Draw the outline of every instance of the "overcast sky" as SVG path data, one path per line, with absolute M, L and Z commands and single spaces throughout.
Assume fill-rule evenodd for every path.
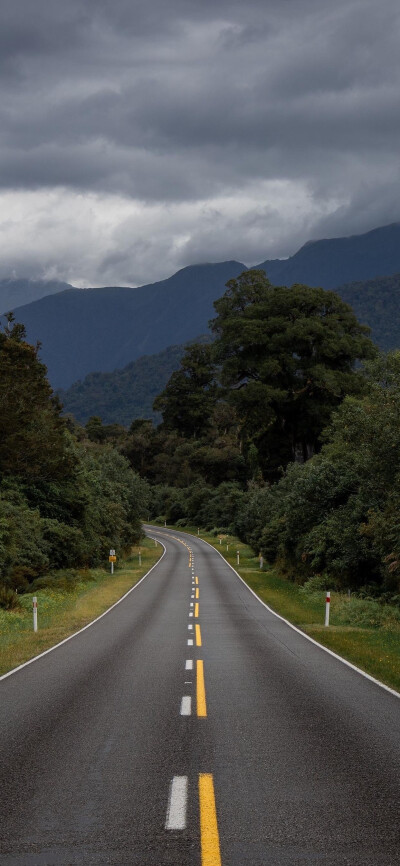
M 56 277 L 76 285 L 137 285 L 166 277 L 189 263 L 235 259 L 249 264 L 292 254 L 308 239 L 358 233 L 400 219 L 400 61 L 400 5 L 396 0 L 167 0 L 0 0 L 0 276 Z

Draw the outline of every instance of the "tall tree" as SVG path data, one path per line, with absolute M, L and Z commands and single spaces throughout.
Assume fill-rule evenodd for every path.
M 199 343 L 194 343 L 187 348 L 181 362 L 181 369 L 173 373 L 165 389 L 155 400 L 153 406 L 154 410 L 162 413 L 163 423 L 167 429 L 177 430 L 183 436 L 195 438 L 203 434 L 209 424 L 216 398 L 216 383 L 215 379 L 216 369 L 212 355 L 212 348 L 209 344 Z
M 340 403 L 345 394 L 358 393 L 362 387 L 362 376 L 355 368 L 356 360 L 374 357 L 376 350 L 368 335 L 369 329 L 359 324 L 351 308 L 332 292 L 300 285 L 289 288 L 272 286 L 263 271 L 249 270 L 227 283 L 227 291 L 214 305 L 218 316 L 210 323 L 216 338 L 214 346 L 216 363 L 221 364 L 221 380 L 238 412 L 244 444 L 256 444 L 264 471 L 273 478 L 279 468 L 294 460 L 305 460 L 318 449 L 321 431 L 328 423 L 333 409 Z
M 15 323 L 11 314 L 8 318 L 8 325 L 0 335 L 0 472 L 2 476 L 14 476 L 23 480 L 52 479 L 63 477 L 70 472 L 71 455 L 66 452 L 65 423 L 61 416 L 61 405 L 54 395 L 46 377 L 46 367 L 38 360 L 38 348 L 28 344 L 25 339 L 25 331 L 23 326 Z

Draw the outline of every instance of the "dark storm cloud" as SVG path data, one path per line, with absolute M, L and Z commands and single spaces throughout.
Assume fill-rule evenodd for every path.
M 118 196 L 152 207 L 171 207 L 169 230 L 155 218 L 160 252 L 170 246 L 174 223 L 181 238 L 171 260 L 171 266 L 199 258 L 233 256 L 247 261 L 294 252 L 293 246 L 320 232 L 337 234 L 360 230 L 400 218 L 399 193 L 399 12 L 396 0 L 336 0 L 250 0 L 245 4 L 236 0 L 71 0 L 0 0 L 0 188 L 4 193 L 62 188 L 76 195 Z M 132 274 L 134 250 L 142 272 L 155 257 L 158 243 L 136 240 L 127 253 L 126 216 L 119 217 L 116 208 L 110 248 L 102 262 L 108 273 L 121 267 Z M 292 183 L 296 199 L 294 219 L 288 218 L 288 206 L 273 198 L 274 183 L 288 185 L 285 195 L 289 202 Z M 175 209 L 191 202 L 194 209 L 187 238 Z M 238 206 L 231 215 L 214 203 L 221 197 L 232 199 L 238 195 Z

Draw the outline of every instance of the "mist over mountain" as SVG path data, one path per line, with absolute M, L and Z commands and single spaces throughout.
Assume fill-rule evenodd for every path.
M 26 325 L 28 341 L 41 343 L 41 357 L 48 368 L 50 380 L 54 388 L 67 388 L 93 371 L 109 372 L 122 368 L 143 355 L 153 355 L 172 345 L 181 345 L 208 331 L 208 322 L 214 315 L 213 302 L 224 293 L 226 282 L 248 268 L 238 260 L 219 263 L 188 266 L 165 280 L 136 288 L 108 287 L 92 289 L 67 289 L 18 308 L 15 318 Z M 396 282 L 371 284 L 372 280 L 400 273 L 400 223 L 395 223 L 361 235 L 309 242 L 287 260 L 268 260 L 256 266 L 265 270 L 271 283 L 289 286 L 296 282 L 337 290 L 353 307 L 360 320 L 372 327 L 372 335 L 384 349 L 400 345 Z M 370 283 L 366 291 L 359 285 L 356 289 L 347 286 L 355 281 Z
M 0 310 L 2 314 L 12 311 L 17 307 L 30 303 L 45 296 L 55 294 L 73 288 L 68 283 L 52 280 L 33 280 L 26 278 L 10 278 L 0 279 Z

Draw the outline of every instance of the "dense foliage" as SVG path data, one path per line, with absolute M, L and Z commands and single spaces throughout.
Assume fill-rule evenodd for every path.
M 172 373 L 178 369 L 185 349 L 184 345 L 171 347 L 154 355 L 146 355 L 122 368 L 108 373 L 96 372 L 90 374 L 67 389 L 58 393 L 64 405 L 64 412 L 73 414 L 80 423 L 84 423 L 93 415 L 100 416 L 105 424 L 118 423 L 128 427 L 133 419 L 148 418 L 158 423 L 160 419 L 159 413 L 153 410 L 153 401 L 165 387 Z M 400 274 L 392 276 L 343 285 L 334 292 L 355 310 L 358 321 L 370 326 L 374 342 L 384 351 L 392 350 L 400 346 Z M 207 316 L 197 320 L 198 333 L 205 333 L 207 329 Z
M 121 447 L 135 469 L 152 482 L 152 515 L 171 522 L 233 531 L 271 563 L 277 563 L 290 578 L 303 582 L 317 576 L 321 583 L 394 598 L 399 595 L 400 559 L 399 532 L 400 510 L 400 354 L 381 359 L 349 307 L 331 293 L 298 285 L 289 289 L 271 287 L 263 274 L 249 271 L 230 283 L 224 297 L 216 302 L 215 344 L 189 347 L 178 370 L 156 401 L 164 422 L 156 429 L 148 422 L 134 422 Z
M 61 417 L 61 406 L 53 395 L 46 377 L 46 369 L 38 359 L 38 349 L 28 344 L 22 326 L 15 324 L 10 316 L 8 326 L 0 336 L 0 584 L 7 589 L 26 590 L 31 582 L 52 570 L 75 567 L 83 568 L 104 562 L 110 546 L 122 552 L 141 536 L 140 516 L 147 503 L 147 484 L 132 471 L 127 460 L 108 441 L 102 444 L 91 440 L 85 432 L 69 424 Z
M 99 416 L 105 424 L 117 423 L 128 427 L 133 420 L 140 418 L 148 418 L 159 421 L 161 416 L 153 410 L 153 403 L 156 397 L 164 388 L 173 372 L 178 369 L 184 350 L 183 346 L 172 346 L 155 355 L 146 355 L 132 362 L 124 368 L 107 373 L 93 372 L 64 391 L 60 391 L 59 395 L 64 407 L 64 413 L 70 413 L 81 423 L 85 424 L 91 416 Z
M 325 443 L 320 453 L 303 465 L 292 464 L 277 485 L 249 491 L 242 509 L 235 519 L 237 531 L 259 549 L 270 562 L 278 561 L 291 576 L 301 580 L 312 575 L 325 574 L 330 586 L 361 588 L 369 593 L 387 593 L 400 598 L 400 352 L 366 365 L 367 394 L 359 398 L 346 397 L 325 434 Z
M 0 337 L 0 577 L 6 589 L 23 589 L 50 570 L 93 565 L 103 561 L 109 547 L 128 548 L 140 535 L 140 517 L 234 532 L 295 581 L 314 581 L 393 599 L 400 597 L 400 353 L 379 357 L 366 328 L 360 325 L 350 307 L 331 292 L 304 286 L 273 287 L 261 271 L 247 271 L 227 284 L 225 295 L 215 302 L 214 341 L 190 344 L 154 404 L 163 421 L 157 426 L 147 418 L 134 418 L 128 430 L 118 423 L 105 424 L 98 415 L 89 418 L 84 429 L 64 418 L 49 385 L 36 348 L 27 345 L 22 327 L 13 323 Z
M 332 411 L 348 393 L 357 393 L 361 386 L 361 377 L 354 369 L 354 361 L 373 356 L 374 348 L 367 336 L 368 330 L 359 324 L 352 310 L 332 292 L 296 285 L 291 288 L 272 286 L 261 271 L 246 271 L 237 279 L 228 281 L 226 294 L 214 304 L 217 315 L 211 325 L 216 336 L 215 356 L 221 363 L 221 383 L 229 388 L 228 400 L 235 408 L 240 419 L 241 433 L 245 443 L 253 442 L 259 453 L 260 465 L 264 475 L 273 478 L 278 468 L 298 458 L 305 460 L 318 449 L 320 434 L 329 420 Z

